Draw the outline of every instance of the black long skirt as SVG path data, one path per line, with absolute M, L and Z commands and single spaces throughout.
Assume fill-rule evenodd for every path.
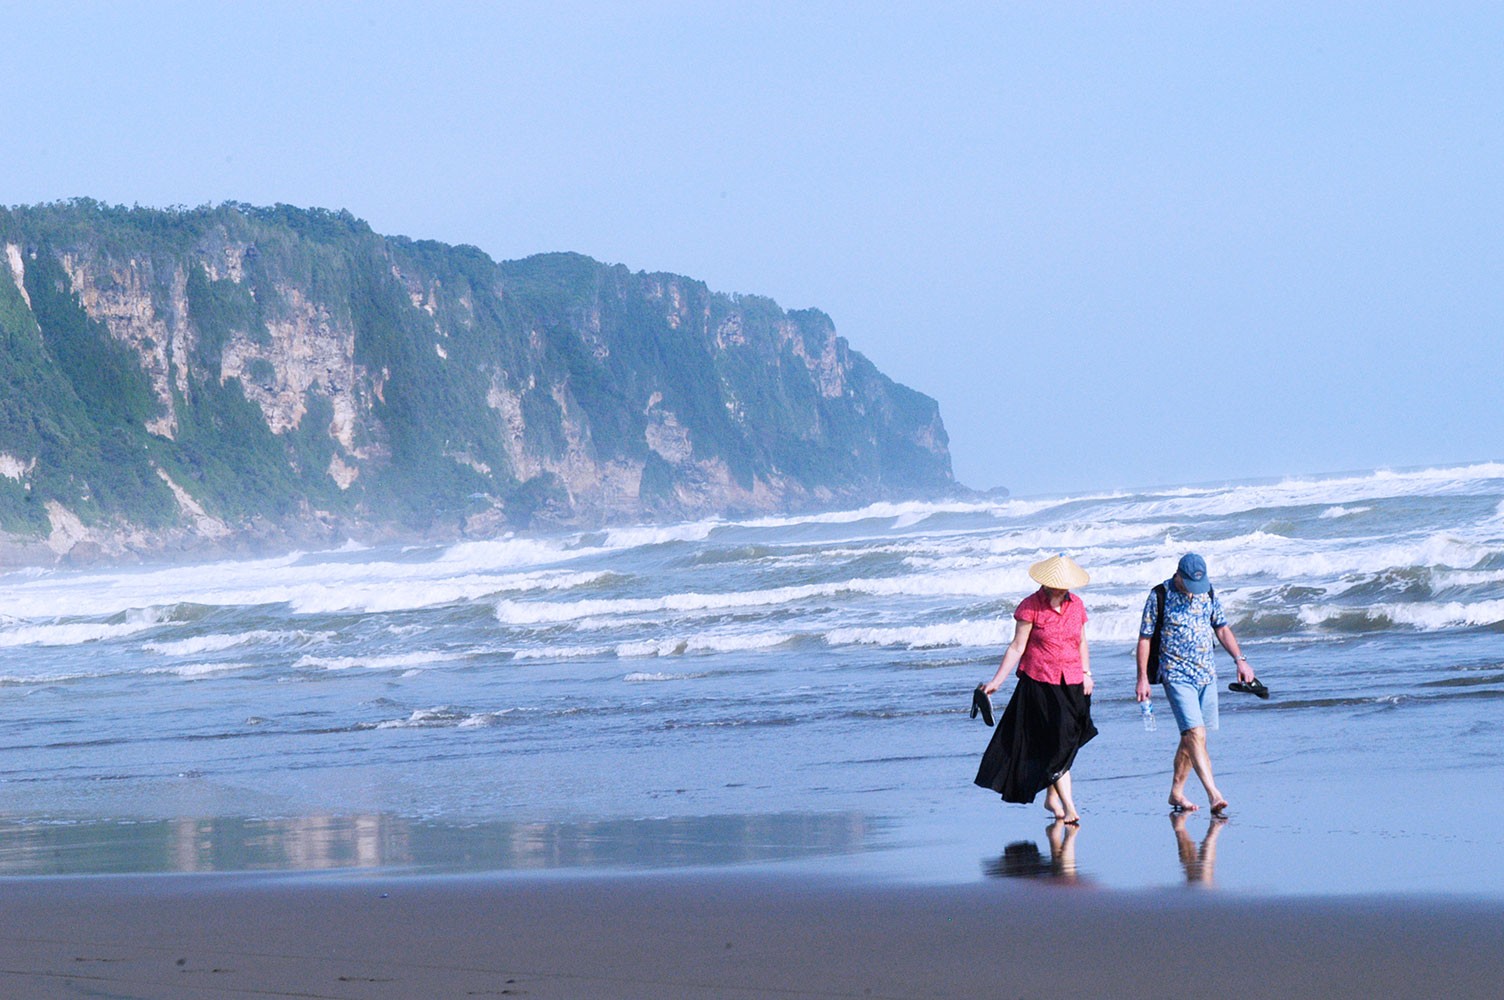
M 1090 696 L 1083 694 L 1083 684 L 1047 684 L 1019 674 L 1013 694 L 981 760 L 975 783 L 999 793 L 1007 802 L 1028 803 L 1070 769 L 1078 751 L 1098 733 L 1090 717 Z

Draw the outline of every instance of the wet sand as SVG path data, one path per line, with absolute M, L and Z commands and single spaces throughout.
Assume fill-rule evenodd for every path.
M 1055 881 L 1010 880 L 951 886 L 914 886 L 722 871 L 665 875 L 534 877 L 183 875 L 0 880 L 0 995 L 12 998 L 110 997 L 162 1000 L 230 996 L 353 998 L 529 997 L 533 998 L 980 997 L 1158 997 L 1212 990 L 1237 997 L 1497 997 L 1504 982 L 1504 903 L 1437 899 L 1271 899 L 1191 889 L 1128 894 Z

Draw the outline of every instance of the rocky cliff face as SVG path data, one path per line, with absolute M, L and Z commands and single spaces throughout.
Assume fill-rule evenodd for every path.
M 838 336 L 829 318 L 815 310 L 786 312 L 767 299 L 721 295 L 686 277 L 631 272 L 567 253 L 497 264 L 475 248 L 381 237 L 347 213 L 231 205 L 188 211 L 127 210 L 84 201 L 0 211 L 0 336 L 8 347 L 0 364 L 0 528 L 12 560 L 187 548 L 216 548 L 409 534 L 443 537 L 544 523 L 569 524 L 773 511 L 953 491 L 945 432 L 934 401 L 889 380 Z

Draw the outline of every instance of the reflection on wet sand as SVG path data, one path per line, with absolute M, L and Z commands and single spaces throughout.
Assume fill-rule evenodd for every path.
M 1018 841 L 1008 844 L 1001 856 L 985 864 L 984 871 L 988 876 L 1018 878 L 1045 878 L 1070 883 L 1082 882 L 1077 870 L 1075 843 L 1080 831 L 1080 826 L 1057 820 L 1046 826 L 1045 833 L 1050 852 L 1047 860 L 1034 841 Z
M 415 868 L 444 871 L 492 871 L 582 868 L 658 868 L 782 861 L 872 850 L 885 825 L 859 813 L 832 813 L 628 819 L 575 823 L 528 823 L 506 822 L 442 823 L 389 815 L 322 815 L 275 819 L 220 818 L 135 821 L 78 821 L 0 820 L 0 875 L 40 875 L 277 870 L 304 871 L 350 868 Z
M 1184 812 L 1171 812 L 1170 819 L 1175 836 L 1179 860 L 1184 870 L 1187 882 L 1194 885 L 1212 885 L 1216 859 L 1216 843 L 1222 829 L 1227 824 L 1227 817 L 1211 815 L 1206 833 L 1199 847 L 1192 839 L 1186 829 L 1187 817 Z

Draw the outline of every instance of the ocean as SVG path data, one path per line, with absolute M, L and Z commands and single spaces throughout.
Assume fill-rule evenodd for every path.
M 195 565 L 10 571 L 0 581 L 0 876 L 172 871 L 568 872 L 772 866 L 888 878 L 954 882 L 1020 874 L 1131 890 L 1192 882 L 1257 892 L 1333 894 L 1387 892 L 1504 896 L 1504 726 L 1504 463 L 983 502 L 877 504 L 854 511 L 481 539 L 434 547 L 360 548 Z M 1067 845 L 1039 806 L 1008 806 L 970 783 L 990 731 L 967 715 L 971 689 L 994 672 L 1034 562 L 1062 552 L 1084 565 L 1099 737 L 1080 752 L 1074 773 L 1083 826 Z M 1246 655 L 1273 695 L 1269 702 L 1222 691 L 1222 725 L 1210 747 L 1233 820 L 1171 822 L 1164 805 L 1176 733 L 1161 698 L 1158 731 L 1145 732 L 1133 699 L 1133 649 L 1143 600 L 1186 550 L 1203 554 Z M 1220 654 L 1222 687 L 1234 673 Z

